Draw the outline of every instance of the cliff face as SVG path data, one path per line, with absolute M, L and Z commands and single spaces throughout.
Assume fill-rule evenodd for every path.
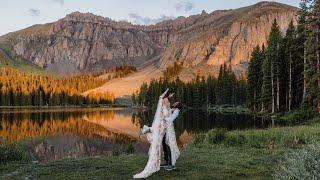
M 49 69 L 57 69 L 62 72 L 71 72 L 103 69 L 124 64 L 139 66 L 149 60 L 158 57 L 157 67 L 164 68 L 177 61 L 188 68 L 204 64 L 214 66 L 229 62 L 235 66 L 242 66 L 248 62 L 252 49 L 257 45 L 261 45 L 266 42 L 273 20 L 276 18 L 283 32 L 292 19 L 295 23 L 298 9 L 284 4 L 263 2 L 255 5 L 234 10 L 216 11 L 209 14 L 205 13 L 188 17 L 181 17 L 149 26 L 139 26 L 124 22 L 116 22 L 109 19 L 88 13 L 84 14 L 79 12 L 73 13 L 54 23 L 35 28 L 34 27 L 1 37 L 10 41 L 9 45 L 17 54 L 41 67 Z
M 49 31 L 47 35 L 31 35 L 18 37 L 18 42 L 12 46 L 16 53 L 42 67 L 48 68 L 59 64 L 77 70 L 87 70 L 91 68 L 107 67 L 121 65 L 122 63 L 135 65 L 139 61 L 138 57 L 148 57 L 153 55 L 160 51 L 160 47 L 151 41 L 150 36 L 145 32 L 128 23 L 117 23 L 109 19 L 89 14 L 73 13 L 54 23 L 49 27 Z
M 215 12 L 209 15 L 203 14 L 204 18 L 195 24 L 179 32 L 178 34 L 181 38 L 177 41 L 173 42 L 166 50 L 162 59 L 161 64 L 164 66 L 176 61 L 181 62 L 184 66 L 189 67 L 201 64 L 214 65 L 220 65 L 224 63 L 230 63 L 235 66 L 240 66 L 247 63 L 254 47 L 258 45 L 266 44 L 268 36 L 270 32 L 272 24 L 275 18 L 284 33 L 290 21 L 293 20 L 296 24 L 296 14 L 298 9 L 283 4 L 263 2 L 252 6 L 233 10 Z

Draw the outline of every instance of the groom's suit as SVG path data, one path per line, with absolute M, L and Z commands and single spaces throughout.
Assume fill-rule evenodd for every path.
M 169 126 L 163 138 L 162 143 L 164 154 L 164 158 L 167 164 L 170 165 L 175 165 L 175 164 L 177 157 L 176 157 L 177 152 L 176 152 L 178 148 L 176 144 L 175 134 L 173 124 L 174 120 L 178 117 L 180 111 L 178 110 L 180 109 L 174 109 L 166 120 Z M 172 155 L 174 155 L 170 152 L 174 149 L 175 150 L 174 152 L 175 156 L 173 158 Z M 173 143 L 169 141 L 174 141 L 174 143 Z

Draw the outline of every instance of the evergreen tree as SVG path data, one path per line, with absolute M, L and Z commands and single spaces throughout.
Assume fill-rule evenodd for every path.
M 303 69 L 302 78 L 303 87 L 302 92 L 302 97 L 301 101 L 297 100 L 297 101 L 302 103 L 306 105 L 307 101 L 306 97 L 307 89 L 307 40 L 308 28 L 308 24 L 306 19 L 308 15 L 309 8 L 308 7 L 308 1 L 310 0 L 302 0 L 300 4 L 299 18 L 298 22 L 297 31 L 297 42 L 299 45 L 297 51 L 299 59 L 296 63 L 297 65 L 297 69 Z
M 262 80 L 263 80 L 261 75 L 262 73 L 262 65 L 264 58 L 263 52 L 262 51 L 258 45 L 253 51 L 251 55 L 251 56 L 248 69 L 248 96 L 247 101 L 249 106 L 252 110 L 256 112 L 260 106 L 259 104 L 260 102 L 261 91 L 262 85 Z
M 319 113 L 320 113 L 320 0 L 313 0 L 312 5 L 311 3 L 312 9 L 310 13 L 310 19 L 309 17 L 311 32 L 309 37 L 310 47 L 309 45 L 310 51 L 310 68 L 314 67 L 314 72 L 311 76 L 311 81 L 310 85 L 314 79 L 316 81 L 314 89 L 315 89 L 314 97 L 314 104 L 317 108 Z
M 268 41 L 267 56 L 267 60 L 269 61 L 270 65 L 271 88 L 271 110 L 273 114 L 275 111 L 280 109 L 280 80 L 281 68 L 280 66 L 282 62 L 281 61 L 281 48 L 282 38 L 281 34 L 280 29 L 276 20 L 277 19 L 275 19 L 272 26 Z
M 171 78 L 169 79 L 165 77 L 158 80 L 153 80 L 148 84 L 144 83 L 140 88 L 140 91 L 132 97 L 133 101 L 140 105 L 146 105 L 150 107 L 156 106 L 157 100 L 153 102 L 154 97 L 158 98 L 161 93 L 167 88 L 169 87 L 171 91 L 175 93 L 172 101 L 178 101 L 189 107 L 198 108 L 208 108 L 217 105 L 243 105 L 246 100 L 246 81 L 243 76 L 238 80 L 233 72 L 232 72 L 230 66 L 229 69 L 226 65 L 222 65 L 219 80 L 220 82 L 214 78 L 210 76 L 206 78 L 198 76 L 191 81 L 186 83 L 182 81 L 177 76 L 174 80 Z
M 296 57 L 296 53 L 297 49 L 296 44 L 296 30 L 294 24 L 293 26 L 293 21 L 291 21 L 288 28 L 286 32 L 286 35 L 284 39 L 285 61 L 282 65 L 283 70 L 281 70 L 285 72 L 287 68 L 289 70 L 283 75 L 287 78 L 283 78 L 285 82 L 283 84 L 287 86 L 285 95 L 286 99 L 286 109 L 291 110 L 292 106 L 293 98 L 293 86 L 294 82 L 293 78 L 295 73 L 296 73 L 294 69 L 293 68 Z
M 304 0 L 301 4 L 305 10 L 306 18 L 306 37 L 307 37 L 305 49 L 306 48 L 305 56 L 306 58 L 306 65 L 305 70 L 306 78 L 306 90 L 305 105 L 310 106 L 314 108 L 317 108 L 320 113 L 320 100 L 319 96 L 320 90 L 320 51 L 319 47 L 320 25 L 320 4 L 319 0 Z

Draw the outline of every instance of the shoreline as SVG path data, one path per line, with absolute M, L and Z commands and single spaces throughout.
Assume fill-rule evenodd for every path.
M 247 179 L 253 179 L 258 178 L 267 179 L 273 177 L 283 159 L 287 155 L 305 148 L 311 142 L 319 142 L 320 138 L 318 134 L 320 127 L 320 123 L 315 123 L 311 125 L 303 125 L 292 127 L 287 127 L 271 128 L 263 130 L 246 130 L 224 131 L 220 129 L 214 129 L 206 133 L 199 135 L 181 151 L 181 156 L 177 162 L 177 169 L 169 173 L 162 170 L 152 175 L 149 179 L 184 179 L 188 178 L 193 179 L 204 178 L 217 179 L 236 179 L 240 177 Z M 92 178 L 101 179 L 107 177 L 113 179 L 129 179 L 137 172 L 141 171 L 147 161 L 147 155 L 139 153 L 124 153 L 111 156 L 104 155 L 102 156 L 79 158 L 68 158 L 47 162 L 30 161 L 26 160 L 8 161 L 0 165 L 1 169 L 0 178 L 11 178 L 16 179 L 30 177 L 43 179 L 49 177 L 57 179 L 78 179 L 80 175 L 83 178 Z

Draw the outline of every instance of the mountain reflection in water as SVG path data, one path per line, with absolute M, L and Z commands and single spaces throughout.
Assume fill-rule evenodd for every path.
M 36 159 L 46 161 L 54 160 L 69 157 L 81 157 L 108 154 L 125 150 L 131 143 L 137 152 L 141 152 L 146 153 L 149 146 L 145 138 L 140 139 L 138 134 L 139 128 L 145 124 L 150 125 L 153 119 L 153 112 L 122 108 L 67 108 L 65 109 L 44 109 L 40 110 L 28 109 L 18 109 L 0 110 L 0 141 L 8 143 L 19 142 L 25 144 L 32 156 Z M 193 136 L 200 132 L 209 130 L 215 127 L 221 127 L 229 130 L 234 129 L 258 128 L 268 126 L 262 120 L 248 115 L 210 113 L 206 111 L 184 111 L 180 117 L 176 120 L 175 126 L 177 137 L 177 141 L 180 147 L 191 141 Z

